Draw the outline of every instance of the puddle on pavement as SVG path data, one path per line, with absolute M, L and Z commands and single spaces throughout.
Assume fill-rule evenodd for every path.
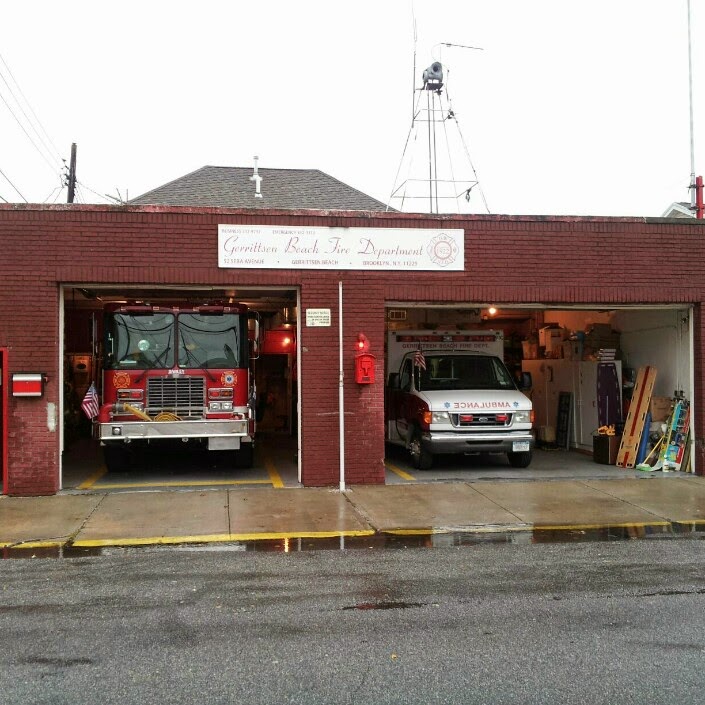
M 371 602 L 359 603 L 355 605 L 348 606 L 341 608 L 344 610 L 383 610 L 398 609 L 417 608 L 425 606 L 425 603 L 388 601 L 384 601 L 382 602 Z
M 469 531 L 405 535 L 384 533 L 360 537 L 266 539 L 227 543 L 171 544 L 131 547 L 86 547 L 60 546 L 37 548 L 19 546 L 0 548 L 0 559 L 89 558 L 99 556 L 131 555 L 148 552 L 178 551 L 199 552 L 254 552 L 289 553 L 324 550 L 392 550 L 420 548 L 469 547 L 493 544 L 528 545 L 533 544 L 625 541 L 630 540 L 660 540 L 705 539 L 705 524 L 675 524 L 663 525 L 642 525 L 590 528 L 541 528 L 507 531 Z

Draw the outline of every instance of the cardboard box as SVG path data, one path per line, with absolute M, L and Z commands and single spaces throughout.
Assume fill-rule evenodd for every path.
M 601 464 L 615 465 L 621 440 L 621 436 L 598 435 L 593 435 L 593 458 L 594 462 Z
M 580 341 L 569 340 L 561 342 L 562 356 L 563 358 L 569 360 L 582 360 L 583 350 L 583 343 Z
M 523 359 L 538 359 L 538 343 L 531 343 L 527 341 L 522 341 L 522 347 Z
M 552 351 L 558 347 L 565 337 L 565 332 L 564 328 L 548 327 L 539 329 L 539 346 L 545 347 L 547 353 Z
M 670 397 L 660 397 L 652 396 L 650 403 L 650 413 L 652 422 L 666 422 L 671 414 L 671 412 L 673 401 Z

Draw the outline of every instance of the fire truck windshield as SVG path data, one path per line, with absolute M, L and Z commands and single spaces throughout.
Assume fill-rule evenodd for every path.
M 174 331 L 175 317 L 172 313 L 144 314 L 126 314 L 116 312 L 107 316 L 105 336 L 105 367 L 109 369 L 147 369 L 171 367 L 174 363 Z
M 241 318 L 236 314 L 222 314 L 180 313 L 178 321 L 178 366 L 184 368 L 242 368 L 242 349 L 240 327 Z

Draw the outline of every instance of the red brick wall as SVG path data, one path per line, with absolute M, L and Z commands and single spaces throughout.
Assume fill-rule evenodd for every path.
M 306 485 L 337 485 L 339 445 L 338 384 L 338 281 L 343 281 L 344 364 L 346 483 L 384 482 L 383 399 L 384 300 L 488 303 L 591 304 L 695 304 L 696 412 L 703 407 L 705 391 L 702 372 L 704 324 L 700 306 L 705 299 L 705 226 L 704 222 L 603 218 L 543 218 L 496 216 L 443 217 L 394 214 L 349 214 L 299 211 L 246 211 L 160 207 L 24 206 L 0 205 L 0 347 L 8 347 L 10 372 L 41 371 L 49 375 L 44 398 L 9 401 L 9 487 L 11 494 L 47 494 L 58 488 L 59 427 L 58 349 L 59 289 L 63 283 L 81 284 L 257 286 L 275 285 L 301 288 L 302 322 L 307 308 L 331 308 L 332 327 L 301 329 L 302 443 L 303 480 Z M 217 224 L 225 222 L 357 227 L 465 227 L 465 272 L 365 272 L 244 270 L 217 268 Z M 362 387 L 353 382 L 354 345 L 358 332 L 366 333 L 378 362 L 376 384 Z M 696 413 L 696 444 L 701 470 L 705 462 L 702 439 L 705 415 Z

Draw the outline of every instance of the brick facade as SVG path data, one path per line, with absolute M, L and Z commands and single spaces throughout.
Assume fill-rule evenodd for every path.
M 300 287 L 302 308 L 330 308 L 332 327 L 301 327 L 301 406 L 303 484 L 337 486 L 339 446 L 338 413 L 338 284 L 342 281 L 345 364 L 346 483 L 384 482 L 383 350 L 385 301 L 484 302 L 561 306 L 579 303 L 601 305 L 650 304 L 694 304 L 695 348 L 694 428 L 698 469 L 705 467 L 703 400 L 705 392 L 702 370 L 705 327 L 701 306 L 705 298 L 705 223 L 693 220 L 484 216 L 437 216 L 384 213 L 334 213 L 310 211 L 266 211 L 153 207 L 0 205 L 0 348 L 7 348 L 9 372 L 42 371 L 49 375 L 43 399 L 8 399 L 8 493 L 17 495 L 52 494 L 58 489 L 59 443 L 59 361 L 60 289 L 63 284 L 169 286 L 173 285 Z M 221 223 L 355 227 L 465 228 L 465 272 L 397 272 L 241 270 L 217 268 L 217 225 Z M 375 385 L 356 386 L 352 375 L 355 339 L 362 330 L 379 362 Z

